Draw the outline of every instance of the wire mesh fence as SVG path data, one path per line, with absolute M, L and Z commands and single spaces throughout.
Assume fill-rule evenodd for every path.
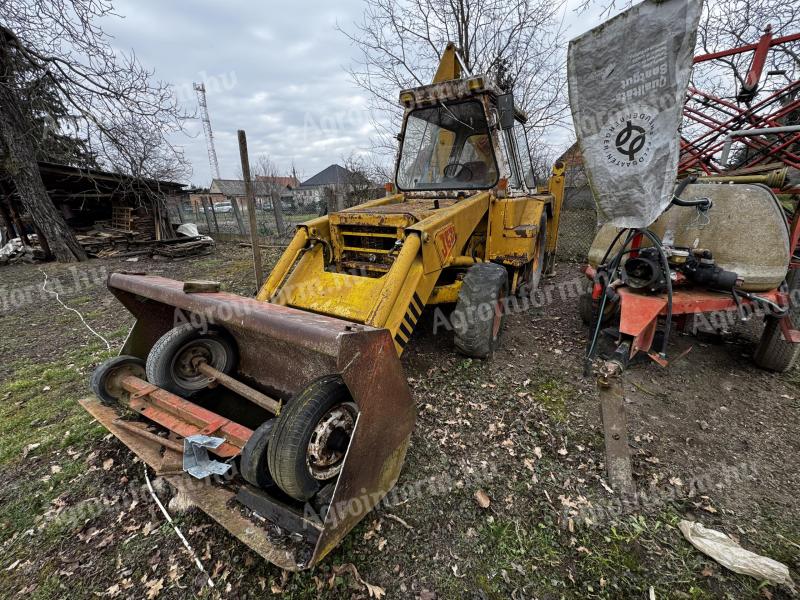
M 597 230 L 596 220 L 597 218 L 595 209 L 574 209 L 565 206 L 561 215 L 557 253 L 557 259 L 565 261 L 583 261 L 587 258 L 588 252 Z
M 173 224 L 190 223 L 196 224 L 200 233 L 219 239 L 248 241 L 250 230 L 247 204 L 242 200 L 221 202 L 178 200 L 168 203 L 170 219 Z M 585 261 L 590 246 L 597 230 L 594 204 L 590 197 L 586 198 L 584 193 L 568 189 L 562 211 L 557 256 L 560 261 Z M 296 225 L 327 213 L 327 202 L 320 200 L 301 202 L 283 201 L 278 215 L 269 200 L 258 200 L 256 204 L 256 218 L 258 234 L 262 242 L 274 244 L 287 244 L 294 232 Z
M 233 239 L 239 236 L 249 239 L 250 229 L 248 208 L 245 202 L 214 202 L 195 202 L 181 201 L 170 204 L 170 216 L 173 223 L 195 223 L 199 232 L 214 237 L 229 237 Z M 258 235 L 264 240 L 276 243 L 285 242 L 293 235 L 296 224 L 313 219 L 325 213 L 326 205 L 321 202 L 284 205 L 278 215 L 268 201 L 256 203 L 256 219 Z

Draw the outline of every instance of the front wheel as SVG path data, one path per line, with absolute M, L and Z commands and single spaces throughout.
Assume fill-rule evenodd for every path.
M 469 268 L 461 286 L 456 307 L 451 316 L 454 333 L 454 342 L 457 349 L 468 357 L 479 358 L 487 358 L 495 349 L 506 318 L 506 299 L 508 295 L 508 274 L 503 266 L 491 263 L 478 263 Z
M 304 501 L 311 499 L 325 483 L 338 476 L 343 466 L 348 446 L 356 424 L 358 410 L 346 386 L 340 377 L 331 375 L 318 379 L 297 395 L 282 411 L 276 421 L 267 452 L 269 472 L 279 487 L 288 495 L 297 500 Z

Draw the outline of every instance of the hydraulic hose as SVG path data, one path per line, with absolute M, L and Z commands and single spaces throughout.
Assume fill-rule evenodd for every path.
M 687 186 L 697 181 L 697 176 L 691 175 L 680 181 L 675 191 L 671 200 L 671 204 L 683 207 L 697 207 L 703 211 L 710 209 L 713 203 L 709 198 L 701 198 L 693 200 L 684 200 L 680 198 L 681 195 L 685 190 Z

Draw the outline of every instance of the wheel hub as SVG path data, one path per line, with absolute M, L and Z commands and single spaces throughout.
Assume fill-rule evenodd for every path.
M 191 389 L 202 389 L 208 385 L 209 380 L 207 376 L 198 371 L 198 365 L 205 363 L 223 372 L 227 363 L 224 347 L 217 341 L 213 339 L 200 339 L 188 343 L 177 352 L 172 360 L 171 369 L 173 379 L 182 386 Z
M 351 403 L 344 403 L 333 407 L 321 418 L 312 433 L 307 450 L 307 465 L 310 473 L 316 480 L 327 480 L 338 474 L 341 469 L 346 449 L 355 426 L 356 416 L 356 407 Z

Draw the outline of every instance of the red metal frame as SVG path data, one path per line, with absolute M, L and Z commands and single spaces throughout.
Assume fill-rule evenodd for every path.
M 752 52 L 753 56 L 745 81 L 735 103 L 694 87 L 689 88 L 684 108 L 684 131 L 692 131 L 681 136 L 681 159 L 679 165 L 679 173 L 700 171 L 706 174 L 721 174 L 726 168 L 718 162 L 718 156 L 729 133 L 733 131 L 782 126 L 780 119 L 800 109 L 800 81 L 791 81 L 752 104 L 758 92 L 758 87 L 768 55 L 774 48 L 800 40 L 800 32 L 775 39 L 769 26 L 761 39 L 756 43 L 718 52 L 696 56 L 693 63 L 697 64 Z M 775 133 L 770 141 L 763 136 L 739 137 L 739 141 L 759 153 L 740 166 L 738 170 L 747 169 L 767 168 L 775 163 L 800 169 L 800 156 L 790 148 L 800 143 L 800 132 Z
M 694 65 L 751 52 L 753 56 L 746 78 L 735 103 L 694 87 L 689 87 L 684 107 L 684 125 L 681 141 L 680 174 L 701 172 L 710 175 L 724 174 L 726 166 L 719 163 L 719 156 L 730 132 L 783 126 L 780 119 L 800 109 L 800 80 L 791 81 L 756 102 L 758 87 L 769 52 L 776 47 L 800 40 L 800 33 L 774 38 L 769 26 L 758 42 L 723 51 L 695 56 Z M 633 338 L 630 352 L 650 352 L 658 321 L 667 311 L 667 294 L 649 295 L 635 292 L 623 286 L 616 290 L 620 297 L 620 333 Z M 800 145 L 800 132 L 777 132 L 768 139 L 763 136 L 741 137 L 736 138 L 758 153 L 737 168 L 737 172 L 760 173 L 787 166 L 800 169 L 800 155 L 793 148 Z M 673 291 L 672 314 L 676 324 L 684 323 L 688 314 L 738 310 L 732 295 L 679 286 Z M 790 224 L 790 239 L 794 257 L 800 243 L 800 212 L 797 208 Z M 800 343 L 800 331 L 794 329 L 791 319 L 787 315 L 780 322 L 783 338 L 793 343 Z M 777 289 L 757 294 L 782 306 L 788 306 L 788 296 Z M 584 270 L 589 279 L 594 279 L 595 269 L 589 265 Z M 785 193 L 800 193 L 800 185 L 791 189 L 775 190 Z M 593 288 L 593 296 L 596 301 L 603 290 Z M 789 268 L 800 268 L 800 263 L 793 258 Z M 634 255 L 641 242 L 638 238 L 633 244 Z M 743 299 L 741 305 L 749 305 L 753 303 Z
M 236 457 L 252 434 L 252 430 L 167 391 L 133 375 L 128 375 L 121 379 L 120 384 L 130 395 L 129 405 L 131 409 L 184 438 L 194 435 L 218 436 L 227 440 L 217 448 L 209 451 L 223 458 Z
M 619 330 L 620 334 L 632 337 L 631 356 L 639 352 L 649 353 L 657 327 L 658 319 L 665 316 L 667 312 L 667 294 L 651 295 L 637 292 L 623 286 L 615 290 L 620 297 L 620 319 Z M 689 314 L 736 311 L 738 306 L 730 294 L 688 287 L 673 289 L 672 308 L 672 318 L 677 322 Z M 786 340 L 795 343 L 800 343 L 800 331 L 793 329 L 791 321 L 787 316 L 781 320 L 781 330 Z M 788 295 L 777 289 L 757 294 L 781 306 L 788 306 Z M 588 265 L 583 269 L 588 279 L 594 279 L 596 271 L 592 266 Z M 741 306 L 753 305 L 751 301 L 741 298 Z

